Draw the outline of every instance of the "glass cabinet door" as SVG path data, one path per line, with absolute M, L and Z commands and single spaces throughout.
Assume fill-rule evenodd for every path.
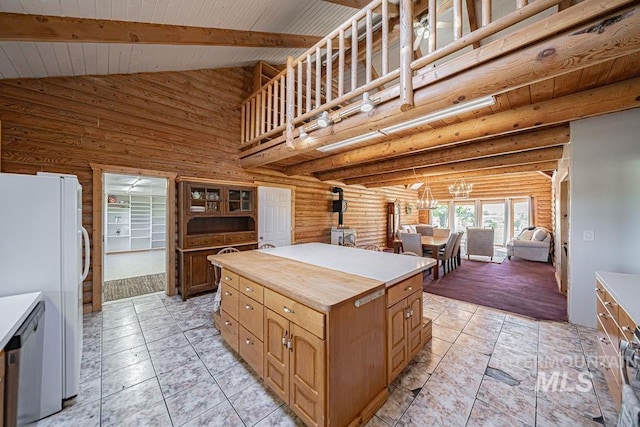
M 253 191 L 244 190 L 242 191 L 241 192 L 241 211 L 245 212 L 249 212 L 253 210 Z
M 229 188 L 227 192 L 227 214 L 242 213 L 246 213 L 254 211 L 253 200 L 253 190 L 246 189 L 240 188 L 233 189 Z
M 216 213 L 222 213 L 222 192 L 220 188 L 207 188 L 205 193 L 206 205 L 206 212 L 211 214 Z
M 238 190 L 228 189 L 227 212 L 230 213 L 237 213 L 241 211 L 241 192 L 242 191 Z

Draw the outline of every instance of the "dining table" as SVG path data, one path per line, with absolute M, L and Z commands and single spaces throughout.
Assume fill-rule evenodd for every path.
M 436 261 L 435 269 L 433 271 L 433 280 L 439 279 L 439 274 L 440 260 L 438 256 L 439 251 L 446 246 L 447 240 L 448 242 L 448 237 L 442 237 L 426 236 L 421 236 L 421 241 L 423 249 L 427 250 L 431 250 L 431 253 L 437 255 L 433 257 Z M 400 253 L 400 249 L 402 248 L 402 241 L 396 237 L 393 242 L 394 253 Z

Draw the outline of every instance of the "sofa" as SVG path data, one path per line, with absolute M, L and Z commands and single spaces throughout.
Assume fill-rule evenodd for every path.
M 553 237 L 551 232 L 547 229 L 543 227 L 530 227 L 525 229 L 516 237 L 507 243 L 507 256 L 510 261 L 512 256 L 528 260 L 542 262 L 549 262 Z

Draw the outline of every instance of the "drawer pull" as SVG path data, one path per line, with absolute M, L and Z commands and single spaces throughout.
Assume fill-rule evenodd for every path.
M 413 289 L 412 286 L 409 286 L 403 289 L 406 291 L 411 291 Z
M 286 346 L 289 350 L 293 351 L 293 346 L 292 341 L 293 340 L 289 339 Z
M 233 294 L 227 291 L 225 291 L 225 295 L 227 296 L 231 296 Z
M 288 333 L 286 330 L 282 338 L 282 342 L 283 346 L 287 347 L 287 337 Z
M 603 289 L 599 287 L 596 287 L 595 290 L 597 292 L 603 292 Z
M 610 369 L 608 365 L 603 362 L 600 362 L 599 365 L 600 367 L 605 369 L 608 370 Z
M 232 278 L 228 276 L 225 276 L 225 280 L 230 281 L 232 280 Z
M 600 337 L 598 338 L 600 342 L 607 344 L 608 344 L 608 343 L 607 339 L 603 337 Z
M 602 312 L 598 314 L 600 317 L 605 317 L 606 319 L 607 315 L 607 314 Z
M 605 301 L 604 304 L 606 306 L 611 306 L 612 304 L 613 303 L 609 301 Z
M 631 328 L 627 326 L 622 326 L 622 331 L 625 332 L 630 332 L 631 330 Z
M 249 287 L 246 287 L 245 290 L 247 292 L 254 292 L 253 288 Z
M 246 340 L 246 344 L 249 345 L 253 345 L 253 343 L 248 337 Z
M 294 314 L 295 312 L 294 310 L 289 308 L 285 306 L 283 306 L 283 311 L 286 313 Z
M 225 325 L 228 326 L 232 325 L 231 324 L 231 322 L 227 321 L 225 321 Z
M 253 307 L 251 305 L 247 304 L 246 306 L 245 304 L 245 309 L 248 310 L 253 310 Z

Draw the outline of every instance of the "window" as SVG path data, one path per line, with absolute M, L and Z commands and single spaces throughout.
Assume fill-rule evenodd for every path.
M 512 236 L 518 236 L 521 231 L 530 226 L 531 223 L 530 218 L 530 203 L 528 198 L 521 199 L 512 199 L 511 204 L 511 228 Z
M 449 220 L 449 204 L 439 204 L 435 209 L 431 210 L 432 219 L 431 220 L 432 225 L 441 228 L 448 228 Z
M 451 231 L 459 232 L 460 231 L 466 232 L 466 228 L 470 227 L 474 227 L 476 223 L 475 214 L 475 203 L 471 202 L 472 203 L 455 203 L 455 229 Z
M 501 246 L 505 244 L 506 225 L 505 210 L 505 201 L 481 201 L 482 211 L 482 228 L 490 228 L 494 229 L 494 245 L 498 245 Z

